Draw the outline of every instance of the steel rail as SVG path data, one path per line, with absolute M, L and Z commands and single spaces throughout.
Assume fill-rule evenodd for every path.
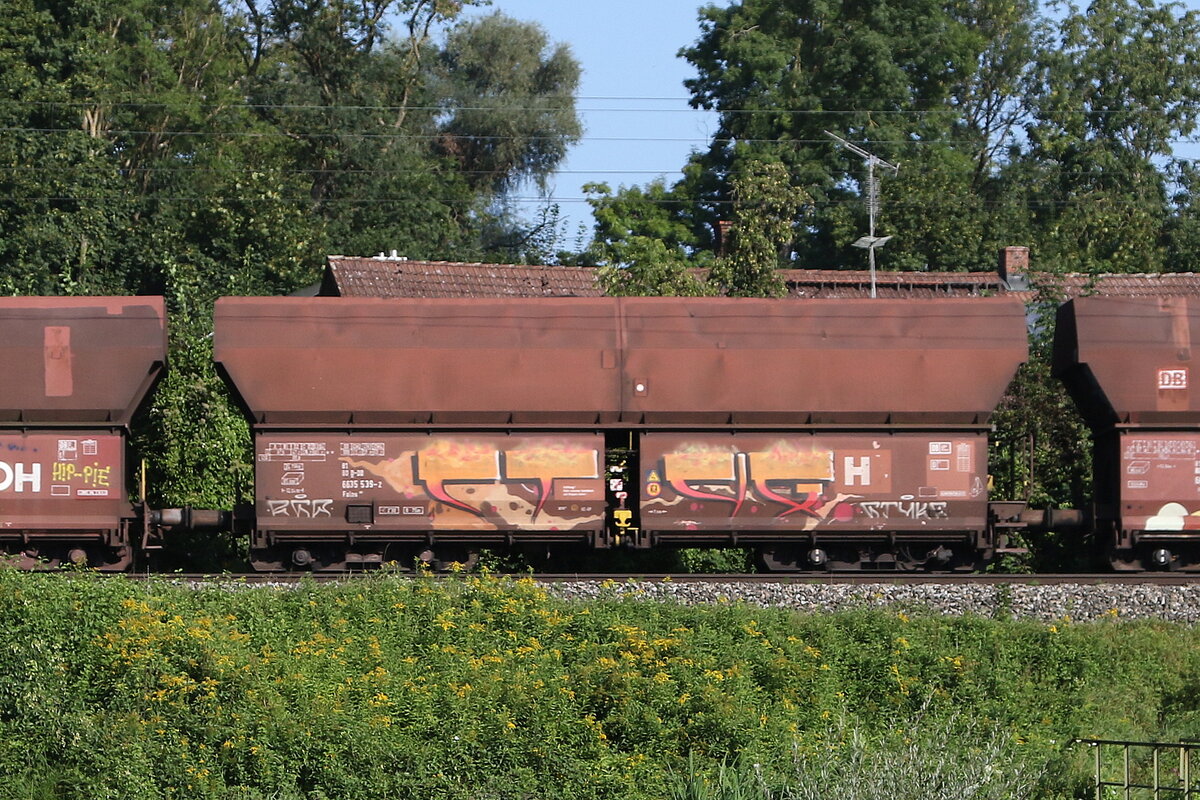
M 487 575 L 514 580 L 527 578 L 539 583 L 581 582 L 711 584 L 716 583 L 841 585 L 1097 585 L 1200 585 L 1200 575 L 1164 572 L 1076 574 L 943 574 L 866 572 L 721 574 L 715 573 L 560 573 L 494 572 Z M 450 579 L 478 576 L 482 573 L 391 571 L 368 570 L 348 572 L 208 573 L 101 573 L 108 577 L 124 577 L 134 580 L 154 580 L 196 582 L 240 582 L 248 584 L 298 583 L 307 580 L 318 582 L 334 582 L 384 577 Z

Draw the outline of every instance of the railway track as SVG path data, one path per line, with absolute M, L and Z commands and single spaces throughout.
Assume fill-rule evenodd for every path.
M 1046 585 L 1200 585 L 1200 574 L 1166 572 L 1069 574 L 1006 574 L 842 573 L 791 574 L 763 573 L 752 574 L 588 573 L 489 573 L 497 577 L 516 579 L 528 578 L 546 584 L 578 582 L 713 584 L 890 585 Z M 284 585 L 300 583 L 307 580 L 321 583 L 370 579 L 384 576 L 452 580 L 461 576 L 447 573 L 429 573 L 425 575 L 409 572 L 357 572 L 201 573 L 130 573 L 123 575 L 133 580 L 160 579 L 193 582 L 239 582 L 252 585 Z
M 1200 625 L 1200 579 L 1193 575 L 1163 572 L 1051 575 L 876 573 L 777 574 L 547 573 L 530 575 L 526 573 L 498 574 L 505 579 L 534 581 L 553 598 L 584 602 L 602 602 L 625 599 L 688 605 L 726 605 L 731 603 L 793 610 L 805 613 L 834 613 L 847 610 L 878 609 L 926 615 L 1028 620 L 1053 625 L 1079 621 L 1151 620 Z M 470 576 L 432 573 L 427 577 L 408 572 L 384 571 L 351 573 L 165 574 L 130 576 L 170 581 L 185 589 L 211 588 L 234 591 L 239 587 L 267 587 L 287 592 L 317 583 L 368 587 L 373 580 L 382 591 L 386 580 L 396 589 L 395 579 L 448 582 L 467 580 Z

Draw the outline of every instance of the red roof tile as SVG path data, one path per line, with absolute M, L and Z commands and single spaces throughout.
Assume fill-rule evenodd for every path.
M 593 267 L 530 266 L 411 260 L 401 258 L 329 256 L 321 294 L 365 297 L 593 297 L 602 295 Z M 876 296 L 888 298 L 935 298 L 1014 294 L 1029 302 L 1041 295 L 1054 299 L 1091 295 L 1142 296 L 1200 296 L 1200 273 L 1082 275 L 1033 272 L 1009 288 L 995 272 L 876 272 Z M 870 297 L 870 272 L 863 270 L 781 270 L 792 298 L 849 298 Z
M 475 263 L 417 261 L 395 258 L 366 258 L 328 256 L 326 279 L 320 293 L 345 296 L 366 297 L 538 297 L 600 296 L 601 292 L 595 282 L 595 269 L 549 266 L 517 266 Z
M 1056 275 L 1048 273 L 1031 273 L 1030 282 L 1044 293 L 1070 298 L 1091 295 L 1132 297 L 1145 296 L 1200 296 L 1200 273 L 1124 274 L 1087 275 L 1081 274 Z

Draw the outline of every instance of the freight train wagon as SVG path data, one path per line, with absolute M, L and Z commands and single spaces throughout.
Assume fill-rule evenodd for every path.
M 127 447 L 130 420 L 161 374 L 166 360 L 166 332 L 163 299 L 158 297 L 0 297 L 0 473 L 0 551 L 19 566 L 27 568 L 75 563 L 113 571 L 129 567 L 136 551 L 154 547 L 152 527 L 140 504 L 131 505 L 126 489 L 132 473 Z
M 216 305 L 214 356 L 252 424 L 256 490 L 250 554 L 257 569 L 341 569 L 392 560 L 468 561 L 479 547 L 503 546 L 570 551 L 580 548 L 718 546 L 754 546 L 768 568 L 971 569 L 993 557 L 1017 511 L 1012 504 L 989 506 L 987 491 L 988 419 L 1027 352 L 1024 306 L 1013 298 L 983 298 L 910 301 L 607 298 L 475 299 L 222 298 Z
M 1200 386 L 1192 388 L 1200 375 L 1191 373 L 1194 346 L 1200 345 L 1200 307 L 1185 297 L 1084 297 L 1065 303 L 1058 312 L 1054 356 L 1055 373 L 1062 379 L 1093 434 L 1094 507 L 1084 515 L 1116 570 L 1166 569 L 1200 571 Z

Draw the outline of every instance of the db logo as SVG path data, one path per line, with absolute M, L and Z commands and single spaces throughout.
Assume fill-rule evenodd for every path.
M 1158 370 L 1158 390 L 1171 389 L 1188 389 L 1188 371 L 1185 367 L 1181 369 L 1162 369 Z

